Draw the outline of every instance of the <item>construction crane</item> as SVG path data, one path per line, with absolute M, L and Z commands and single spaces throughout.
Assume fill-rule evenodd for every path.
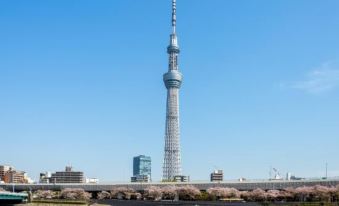
M 270 177 L 270 180 L 283 180 L 282 176 L 281 176 L 279 171 L 275 168 L 272 168 L 274 172 L 274 177 L 272 177 L 274 178 Z

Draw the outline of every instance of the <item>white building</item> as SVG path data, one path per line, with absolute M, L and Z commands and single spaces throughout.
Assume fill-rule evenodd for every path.
M 98 184 L 99 183 L 99 179 L 97 178 L 86 178 L 86 181 L 84 181 L 88 184 Z

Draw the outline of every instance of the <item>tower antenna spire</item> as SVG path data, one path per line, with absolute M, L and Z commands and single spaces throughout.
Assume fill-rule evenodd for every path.
M 182 172 L 181 163 L 180 137 L 179 116 L 179 90 L 181 86 L 182 80 L 182 75 L 179 70 L 178 65 L 178 58 L 180 51 L 177 40 L 176 29 L 176 0 L 172 0 L 172 34 L 170 34 L 170 43 L 167 48 L 167 52 L 169 56 L 168 72 L 163 75 L 163 78 L 167 91 L 166 122 L 165 135 L 164 164 L 163 165 L 163 180 L 169 181 L 173 181 L 177 176 L 181 176 Z
M 176 32 L 176 0 L 172 0 L 172 31 L 174 35 Z

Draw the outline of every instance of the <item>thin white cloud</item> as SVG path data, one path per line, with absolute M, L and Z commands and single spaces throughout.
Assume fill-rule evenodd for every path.
M 324 64 L 308 73 L 305 78 L 304 80 L 298 81 L 288 84 L 288 87 L 295 89 L 296 89 L 310 93 L 316 94 L 334 90 L 339 88 L 339 66 L 336 66 L 332 63 L 324 63 Z

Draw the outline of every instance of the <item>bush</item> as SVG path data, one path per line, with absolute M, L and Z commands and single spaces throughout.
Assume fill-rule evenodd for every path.
M 209 195 L 210 194 L 204 191 L 202 191 L 201 194 L 196 197 L 197 200 L 202 201 L 213 201 L 217 199 L 215 198 L 214 198 Z

